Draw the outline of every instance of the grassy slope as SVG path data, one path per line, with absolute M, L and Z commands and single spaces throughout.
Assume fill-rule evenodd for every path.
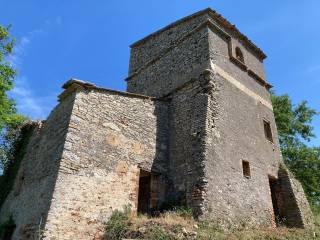
M 204 240 L 208 240 L 212 239 L 217 240 L 303 240 L 320 239 L 320 215 L 316 216 L 317 221 L 315 230 L 310 230 L 281 228 L 271 229 L 262 229 L 252 230 L 246 229 L 229 232 L 224 232 L 211 223 L 199 222 L 193 219 L 189 211 L 179 211 L 171 211 L 164 213 L 157 217 L 150 217 L 146 216 L 130 217 L 130 211 L 120 212 L 116 212 L 106 226 L 106 232 L 104 238 L 109 240 L 126 239 L 141 239 L 164 240 L 185 239 Z

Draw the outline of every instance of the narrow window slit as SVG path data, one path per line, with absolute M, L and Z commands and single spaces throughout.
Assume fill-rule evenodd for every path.
M 243 176 L 249 179 L 250 177 L 251 179 L 250 165 L 248 161 L 243 160 L 242 162 L 243 172 Z
M 263 120 L 264 130 L 265 135 L 266 139 L 270 141 L 271 142 L 273 142 L 273 138 L 271 129 L 270 122 L 269 122 L 265 120 Z

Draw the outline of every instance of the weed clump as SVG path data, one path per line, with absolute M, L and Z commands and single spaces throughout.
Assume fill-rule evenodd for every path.
M 147 239 L 162 240 L 173 240 L 175 239 L 174 236 L 164 230 L 163 228 L 159 226 L 156 226 L 152 228 L 148 234 Z
M 125 206 L 127 207 L 124 207 L 123 211 L 117 210 L 114 211 L 106 225 L 105 229 L 104 240 L 116 240 L 124 238 L 129 228 L 130 224 L 130 219 L 131 211 L 130 207 Z

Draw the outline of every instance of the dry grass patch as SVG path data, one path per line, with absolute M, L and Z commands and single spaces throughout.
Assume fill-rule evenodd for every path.
M 173 240 L 258 240 L 320 240 L 320 216 L 316 215 L 316 225 L 315 229 L 309 230 L 289 228 L 277 228 L 248 230 L 234 230 L 227 232 L 223 231 L 212 222 L 200 222 L 195 220 L 192 216 L 192 211 L 180 209 L 173 211 L 169 211 L 162 213 L 155 217 L 144 215 L 140 215 L 136 217 L 132 217 L 127 207 L 122 211 L 115 211 L 109 222 L 106 224 L 106 233 L 104 239 L 112 240 L 123 239 Z
M 147 225 L 151 222 L 154 224 L 164 226 L 179 226 L 183 227 L 187 230 L 193 231 L 197 224 L 197 223 L 193 218 L 192 216 L 183 212 L 177 211 L 178 212 L 173 211 L 169 211 L 167 212 L 161 213 L 160 215 L 156 217 L 152 217 L 147 215 L 139 215 L 138 217 L 134 218 L 131 219 L 133 225 L 138 227 L 141 226 Z

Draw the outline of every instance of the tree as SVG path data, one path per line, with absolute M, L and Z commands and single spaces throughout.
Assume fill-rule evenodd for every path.
M 318 114 L 315 110 L 309 107 L 305 100 L 297 105 L 293 105 L 291 99 L 287 94 L 278 96 L 273 93 L 271 95 L 277 127 L 278 129 L 280 145 L 285 164 L 286 164 L 299 180 L 302 184 L 309 200 L 313 207 L 320 209 L 320 147 L 310 147 L 305 144 L 315 137 L 313 131 L 312 120 L 315 115 Z
M 0 25 L 0 168 L 5 169 L 10 157 L 10 147 L 17 134 L 15 132 L 16 127 L 23 122 L 25 118 L 22 115 L 18 114 L 14 100 L 9 97 L 8 93 L 13 87 L 14 78 L 16 75 L 16 71 L 12 65 L 8 60 L 9 55 L 12 54 L 15 41 L 10 35 L 9 32 L 10 26 L 6 27 Z
M 13 88 L 13 83 L 17 72 L 7 59 L 12 53 L 14 45 L 14 38 L 11 37 L 9 33 L 10 26 L 6 27 L 0 25 L 0 208 L 11 190 L 15 178 L 18 171 L 21 160 L 22 149 L 24 149 L 26 139 L 21 139 L 21 128 L 17 127 L 27 118 L 17 113 L 16 105 L 13 99 L 8 96 L 8 92 Z

